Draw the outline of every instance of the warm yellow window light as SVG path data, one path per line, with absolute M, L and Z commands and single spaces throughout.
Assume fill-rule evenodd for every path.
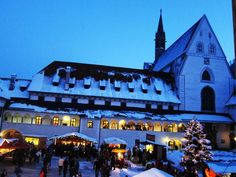
M 32 143 L 37 146 L 39 145 L 39 138 L 27 137 L 25 137 L 25 141 L 29 143 Z
M 69 121 L 70 120 L 70 116 L 65 115 L 63 118 L 63 121 Z

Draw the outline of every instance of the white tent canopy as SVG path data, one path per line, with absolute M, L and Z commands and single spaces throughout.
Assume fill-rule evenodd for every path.
M 0 138 L 0 146 L 2 146 L 5 141 L 8 143 L 10 143 L 16 141 L 18 139 L 14 138 L 10 139 Z
M 173 176 L 161 170 L 155 168 L 151 168 L 151 169 L 145 171 L 133 176 L 134 177 L 155 177 L 153 176 L 158 177 L 173 177 Z
M 110 138 L 105 138 L 104 141 L 105 144 L 111 144 L 116 145 L 120 144 L 127 145 L 127 142 L 121 139 L 114 137 L 108 137 Z
M 83 139 L 87 141 L 94 142 L 92 143 L 97 143 L 96 139 L 93 138 L 81 133 L 75 132 L 71 132 L 73 133 L 68 133 L 61 135 L 51 137 L 50 139 L 61 139 L 69 137 L 74 137 L 72 136 L 77 137 Z

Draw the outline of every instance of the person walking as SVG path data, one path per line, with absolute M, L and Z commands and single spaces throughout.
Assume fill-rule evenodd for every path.
M 95 171 L 95 177 L 98 177 L 99 175 L 99 173 L 101 165 L 97 157 L 94 162 L 94 166 L 93 167 Z
M 110 163 L 111 165 L 111 170 L 115 170 L 116 160 L 116 156 L 115 158 L 114 152 L 111 157 Z
M 22 171 L 19 165 L 16 166 L 14 171 L 17 177 L 21 177 L 20 173 L 22 173 Z
M 41 169 L 39 177 L 46 177 L 46 175 L 45 168 L 43 166 L 42 169 Z
M 69 163 L 68 158 L 66 157 L 63 164 L 63 177 L 66 177 Z
M 62 156 L 61 155 L 58 161 L 59 177 L 60 176 L 63 169 L 64 160 Z

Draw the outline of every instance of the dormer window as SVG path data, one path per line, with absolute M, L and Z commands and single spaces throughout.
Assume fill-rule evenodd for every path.
M 116 79 L 114 83 L 115 91 L 120 91 L 121 85 L 120 81 L 116 81 Z
M 196 48 L 196 52 L 199 53 L 203 53 L 204 51 L 203 43 L 202 42 L 198 42 Z
M 147 93 L 148 91 L 147 85 L 146 84 L 142 82 L 141 85 L 141 86 L 143 93 Z
M 69 83 L 69 88 L 73 88 L 74 87 L 76 82 L 76 78 L 74 77 L 72 78 L 70 78 Z
M 156 84 L 154 85 L 156 93 L 159 95 L 161 95 L 162 91 L 161 90 L 161 86 L 158 84 Z
M 28 85 L 28 83 L 26 82 L 24 82 L 20 84 L 20 89 L 21 91 L 25 91 L 27 89 Z
M 99 86 L 101 90 L 105 90 L 106 85 L 106 81 L 104 80 L 100 80 L 99 82 Z
M 52 80 L 53 84 L 53 86 L 58 86 L 59 85 L 60 77 L 57 73 L 53 78 L 53 82 Z
M 85 89 L 89 89 L 91 85 L 91 78 L 84 78 L 84 87 Z
M 128 85 L 128 89 L 130 92 L 134 92 L 134 83 L 133 82 L 129 82 Z

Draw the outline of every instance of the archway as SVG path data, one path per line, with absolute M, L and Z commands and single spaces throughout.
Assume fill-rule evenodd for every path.
M 215 95 L 214 91 L 211 87 L 207 86 L 203 88 L 201 92 L 201 107 L 202 111 L 215 111 Z

